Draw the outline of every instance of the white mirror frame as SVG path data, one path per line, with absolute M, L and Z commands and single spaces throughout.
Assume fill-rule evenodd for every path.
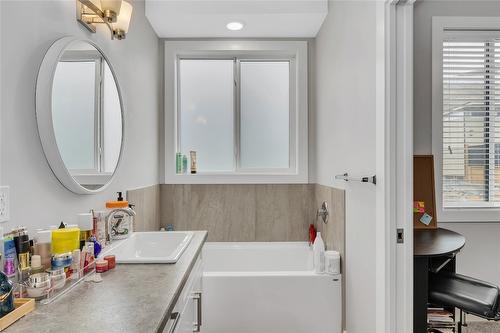
M 71 191 L 77 194 L 93 194 L 104 191 L 112 182 L 120 166 L 124 149 L 125 127 L 125 115 L 123 101 L 121 92 L 117 77 L 110 61 L 104 53 L 93 41 L 74 37 L 63 37 L 53 43 L 45 55 L 39 70 L 36 85 L 36 116 L 39 135 L 47 161 L 52 171 L 61 184 Z M 66 167 L 59 150 L 56 140 L 52 117 L 52 94 L 53 82 L 55 71 L 60 59 L 67 47 L 75 41 L 87 42 L 98 50 L 106 61 L 114 78 L 118 93 L 122 120 L 122 136 L 120 152 L 116 167 L 109 181 L 98 189 L 94 190 L 89 189 L 79 184 L 74 178 Z

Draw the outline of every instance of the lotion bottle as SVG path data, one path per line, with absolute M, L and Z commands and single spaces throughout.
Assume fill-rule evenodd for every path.
M 314 269 L 316 273 L 324 273 L 325 271 L 325 246 L 321 236 L 321 232 L 317 232 L 315 240 L 313 246 Z

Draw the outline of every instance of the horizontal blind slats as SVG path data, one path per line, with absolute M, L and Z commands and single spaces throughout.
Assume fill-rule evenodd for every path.
M 465 41 L 444 41 L 442 54 L 443 58 L 442 68 L 443 96 L 442 114 L 443 126 L 442 134 L 443 144 L 443 170 L 443 197 L 445 206 L 455 207 L 477 205 L 496 206 L 500 205 L 500 40 L 471 40 Z

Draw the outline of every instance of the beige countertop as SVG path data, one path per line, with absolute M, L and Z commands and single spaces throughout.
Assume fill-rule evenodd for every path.
M 196 231 L 188 247 L 176 264 L 118 264 L 115 269 L 103 274 L 103 281 L 99 283 L 82 282 L 67 294 L 47 305 L 38 304 L 35 310 L 9 327 L 5 332 L 35 332 L 39 333 L 60 332 L 118 332 L 125 333 L 142 332 L 161 332 L 174 306 L 207 237 L 207 231 Z

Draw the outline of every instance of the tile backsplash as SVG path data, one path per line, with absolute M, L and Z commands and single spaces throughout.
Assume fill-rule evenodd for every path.
M 303 185 L 161 185 L 161 221 L 162 225 L 173 224 L 176 230 L 209 230 L 208 241 L 294 241 L 307 239 L 307 228 L 314 218 L 314 212 L 311 206 L 314 193 L 311 185 Z
M 135 230 L 140 231 L 158 230 L 168 224 L 172 224 L 176 230 L 208 230 L 208 241 L 303 241 L 308 239 L 308 227 L 313 222 L 322 233 L 327 249 L 335 249 L 343 255 L 345 223 L 345 204 L 344 191 L 330 187 L 314 184 L 273 184 L 183 185 L 163 184 L 127 191 L 127 199 L 136 206 Z M 316 211 L 323 201 L 327 201 L 330 211 L 330 219 L 327 225 L 316 219 Z
M 155 185 L 151 186 L 127 191 L 127 200 L 131 204 L 135 205 L 136 216 L 134 219 L 134 231 L 156 231 L 160 229 L 160 185 Z

